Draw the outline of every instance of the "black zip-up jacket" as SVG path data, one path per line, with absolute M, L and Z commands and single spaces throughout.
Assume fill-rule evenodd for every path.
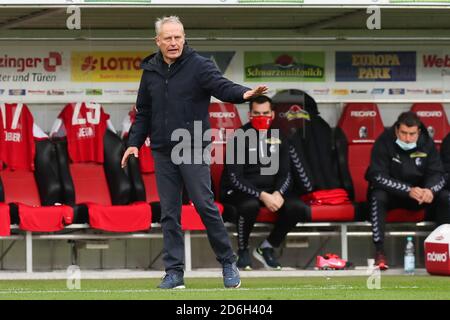
M 398 196 L 407 197 L 412 187 L 428 188 L 435 194 L 442 190 L 445 185 L 444 172 L 443 166 L 438 152 L 433 141 L 428 135 L 426 129 L 422 126 L 421 132 L 417 144 L 417 148 L 409 151 L 405 151 L 398 146 L 396 142 L 395 125 L 391 128 L 386 130 L 376 141 L 373 148 L 371 156 L 371 162 L 366 174 L 366 178 L 372 188 L 380 188 Z
M 244 150 L 238 148 L 238 139 L 237 135 L 240 130 L 238 129 L 232 138 L 234 142 L 234 158 L 231 164 L 227 162 L 222 176 L 221 185 L 221 192 L 222 198 L 236 191 L 241 192 L 249 196 L 259 198 L 262 191 L 271 193 L 278 190 L 283 196 L 287 193 L 291 185 L 292 181 L 290 170 L 289 145 L 288 140 L 281 135 L 278 137 L 273 136 L 272 131 L 268 130 L 264 135 L 257 134 L 257 140 L 245 139 Z M 272 175 L 261 175 L 261 168 L 268 168 L 272 165 L 266 161 L 270 157 L 279 157 L 279 162 L 278 171 Z M 249 130 L 255 130 L 249 122 L 240 128 L 245 132 Z M 227 144 L 226 158 L 229 158 L 232 147 L 231 140 Z M 240 156 L 245 156 L 239 164 L 237 158 Z M 257 160 L 251 164 L 252 159 Z
M 250 89 L 234 83 L 224 77 L 210 59 L 203 57 L 189 47 L 185 45 L 181 56 L 171 65 L 166 64 L 160 51 L 144 59 L 141 65 L 143 70 L 136 104 L 137 110 L 136 119 L 130 130 L 128 146 L 140 147 L 149 135 L 152 149 L 166 149 L 174 146 L 176 142 L 171 141 L 172 132 L 176 129 L 181 128 L 188 129 L 192 133 L 194 126 L 193 121 L 202 121 L 202 133 L 210 128 L 208 111 L 211 95 L 223 101 L 234 103 L 244 103 L 243 94 Z

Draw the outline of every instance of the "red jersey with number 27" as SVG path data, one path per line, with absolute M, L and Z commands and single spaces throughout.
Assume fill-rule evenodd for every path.
M 34 145 L 33 127 L 34 119 L 26 104 L 16 103 L 18 104 L 6 104 L 2 103 L 0 106 L 0 115 L 1 119 L 0 124 L 0 131 L 1 135 L 0 144 L 0 148 L 1 162 L 5 163 L 8 169 L 13 170 L 34 170 L 35 144 Z

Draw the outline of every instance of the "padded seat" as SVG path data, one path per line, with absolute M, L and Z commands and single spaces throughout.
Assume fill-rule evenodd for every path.
M 446 113 L 444 107 L 441 103 L 416 103 L 412 105 L 411 110 L 416 113 L 424 125 L 427 129 L 428 133 L 433 139 L 435 143 L 438 150 L 440 150 L 441 145 L 444 139 L 450 131 L 450 127 Z
M 312 97 L 300 90 L 291 89 L 278 92 L 273 98 L 274 108 L 276 115 L 274 126 L 292 138 L 292 146 L 303 164 L 306 175 L 312 180 L 312 190 L 296 190 L 304 194 L 312 191 L 329 190 L 343 188 L 351 195 L 353 190 L 349 190 L 349 185 L 345 185 L 343 178 L 347 169 L 340 167 L 334 145 L 333 130 L 325 120 L 321 117 L 316 103 Z M 344 203 L 339 205 L 310 205 L 309 221 L 351 221 L 355 219 L 356 211 L 353 203 Z M 298 188 L 302 184 L 299 180 L 294 164 L 293 169 L 294 180 Z
M 64 194 L 64 202 L 74 207 L 75 213 L 74 222 L 79 223 L 89 223 L 91 228 L 113 232 L 127 232 L 144 231 L 150 229 L 152 212 L 148 202 L 132 202 L 132 186 L 127 171 L 121 168 L 121 160 L 124 149 L 122 141 L 111 129 L 107 129 L 106 121 L 109 117 L 98 104 L 83 104 L 68 104 L 61 113 L 67 119 L 72 119 L 74 112 L 78 114 L 78 122 L 60 121 L 60 127 L 54 126 L 54 136 L 58 136 L 62 125 L 67 134 L 72 136 L 68 141 L 66 137 L 55 138 L 57 150 L 57 157 L 62 179 Z M 78 134 L 72 135 L 78 130 L 95 133 L 91 142 L 87 142 L 85 137 L 77 141 Z M 89 112 L 102 115 L 97 117 L 98 121 L 92 121 L 93 115 L 84 117 Z M 77 150 L 77 155 L 71 155 L 69 150 Z M 78 150 L 86 146 L 87 150 Z M 75 144 L 70 147 L 70 142 Z
M 365 178 L 365 174 L 371 160 L 371 154 L 373 146 L 376 140 L 383 132 L 384 128 L 380 113 L 377 105 L 372 103 L 348 103 L 345 106 L 336 130 L 336 138 L 340 146 L 339 151 L 341 153 L 340 158 L 344 158 L 343 162 L 347 163 L 351 178 L 352 189 L 353 188 L 356 202 L 366 211 L 368 210 L 367 203 L 368 182 Z M 403 209 L 394 209 L 387 212 L 386 222 L 416 222 L 423 221 L 424 217 L 424 210 L 414 211 Z M 367 211 L 364 218 L 367 219 Z
M 48 137 L 34 122 L 33 116 L 25 103 L 0 104 L 1 130 L 1 137 L 16 137 L 12 139 L 1 140 L 0 176 L 2 185 L 0 198 L 9 206 L 10 217 L 9 223 L 19 224 L 20 230 L 36 232 L 53 232 L 63 230 L 64 226 L 72 223 L 73 217 L 73 212 L 72 208 L 62 205 L 62 192 L 56 159 L 55 147 Z M 6 205 L 0 204 L 0 224 L 7 223 L 8 219 L 5 215 Z M 9 226 L 2 225 L 0 228 L 5 235 Z
M 160 222 L 161 209 L 160 204 L 160 199 L 158 194 L 153 156 L 151 150 L 151 142 L 148 138 L 148 144 L 147 142 L 141 147 L 139 159 L 135 159 L 133 158 L 129 160 L 129 166 L 135 194 L 135 198 L 140 201 L 144 201 L 150 204 L 155 214 L 153 222 Z M 183 199 L 183 202 L 181 216 L 181 224 L 182 230 L 204 230 L 206 229 L 197 211 L 193 205 L 189 203 L 189 199 Z M 135 118 L 135 111 L 134 107 L 129 113 L 127 117 L 124 121 L 124 125 L 122 135 L 124 139 L 127 139 L 130 128 Z M 215 201 L 221 215 L 224 210 L 223 205 Z M 144 157 L 140 155 L 145 154 Z

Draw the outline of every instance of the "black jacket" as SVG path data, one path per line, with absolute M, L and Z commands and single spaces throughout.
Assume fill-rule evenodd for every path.
M 137 110 L 136 119 L 130 130 L 128 146 L 140 147 L 149 135 L 152 149 L 161 149 L 173 146 L 177 142 L 171 142 L 171 135 L 174 130 L 180 128 L 188 129 L 192 134 L 194 121 L 201 121 L 203 132 L 210 128 L 208 111 L 211 95 L 221 100 L 236 103 L 243 103 L 243 93 L 249 89 L 234 83 L 224 78 L 213 62 L 201 56 L 185 44 L 182 55 L 171 65 L 166 64 L 160 51 L 144 59 L 141 65 L 143 71 L 136 104 Z
M 391 128 L 386 130 L 376 141 L 373 148 L 371 156 L 371 162 L 366 174 L 366 178 L 372 188 L 380 188 L 398 196 L 407 197 L 412 187 L 419 187 L 431 189 L 434 194 L 438 193 L 445 186 L 444 171 L 440 157 L 432 139 L 428 135 L 426 129 L 422 128 L 421 133 L 417 142 L 417 148 L 409 151 L 403 151 L 396 143 L 395 125 Z
M 233 145 L 230 140 L 227 144 L 226 158 L 233 158 L 233 163 L 227 163 L 222 176 L 221 187 L 222 198 L 234 192 L 241 192 L 249 196 L 259 198 L 261 192 L 263 191 L 271 193 L 278 190 L 283 196 L 287 193 L 291 185 L 292 181 L 290 170 L 289 147 L 288 140 L 282 136 L 278 138 L 273 136 L 271 129 L 264 135 L 257 134 L 256 142 L 249 139 L 245 139 L 244 150 L 239 150 L 238 145 L 239 139 L 237 135 L 242 129 L 244 133 L 252 130 L 256 131 L 249 122 L 235 132 L 232 138 L 234 142 Z M 267 174 L 261 174 L 261 169 L 272 167 L 266 160 L 271 157 L 276 158 L 278 153 L 279 164 L 277 172 L 271 175 Z M 229 156 L 234 145 L 234 157 Z M 237 161 L 239 157 L 242 157 L 240 162 Z

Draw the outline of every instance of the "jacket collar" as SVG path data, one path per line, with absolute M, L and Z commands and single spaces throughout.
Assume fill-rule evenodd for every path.
M 417 147 L 418 149 L 422 148 L 428 144 L 429 143 L 431 143 L 431 137 L 430 137 L 426 128 L 422 123 L 420 126 L 420 132 L 419 137 L 417 141 Z M 395 142 L 397 138 L 395 131 L 395 125 L 393 125 L 389 130 L 388 128 L 389 135 L 390 135 L 393 142 Z
M 155 71 L 163 75 L 166 73 L 166 68 L 167 64 L 164 60 L 160 50 L 157 52 L 145 58 L 141 63 L 141 68 L 148 71 Z M 185 62 L 196 52 L 186 44 L 183 46 L 183 51 L 181 55 L 173 64 L 174 68 L 185 63 Z

